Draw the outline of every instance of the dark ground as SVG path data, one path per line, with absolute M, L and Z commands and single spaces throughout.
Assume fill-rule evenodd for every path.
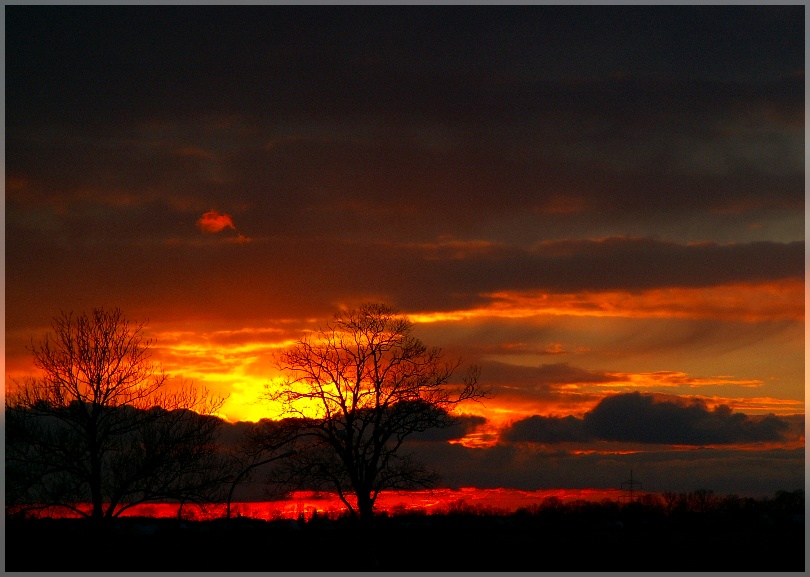
M 398 515 L 378 517 L 373 531 L 365 532 L 349 519 L 318 519 L 306 523 L 241 519 L 187 522 L 173 519 L 119 519 L 97 531 L 89 521 L 64 519 L 6 520 L 5 571 L 201 571 L 212 572 L 257 571 L 460 571 L 491 572 L 514 571 L 641 571 L 645 572 L 694 571 L 754 572 L 805 571 L 804 514 L 685 513 L 681 515 L 656 515 L 627 508 L 619 516 L 588 512 L 519 512 L 509 515 L 465 513 L 434 515 Z

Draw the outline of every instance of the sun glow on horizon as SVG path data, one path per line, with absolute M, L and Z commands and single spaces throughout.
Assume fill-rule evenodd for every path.
M 639 292 L 583 292 L 575 294 L 516 293 L 492 293 L 490 306 L 465 310 L 405 314 L 414 324 L 439 325 L 440 339 L 451 329 L 462 324 L 474 334 L 477 322 L 494 319 L 518 319 L 556 315 L 610 317 L 732 318 L 746 322 L 767 317 L 795 321 L 803 319 L 804 281 L 795 279 L 783 282 L 729 285 L 720 287 L 659 289 Z M 698 374 L 681 370 L 666 370 L 622 372 L 588 369 L 575 360 L 582 369 L 561 375 L 560 380 L 538 381 L 527 388 L 524 383 L 501 383 L 497 397 L 457 409 L 487 418 L 487 425 L 464 439 L 464 443 L 481 447 L 497 441 L 498 431 L 512 421 L 534 415 L 581 415 L 590 410 L 605 396 L 635 391 L 654 392 L 668 391 L 694 398 L 700 388 L 709 408 L 725 404 L 742 413 L 783 415 L 804 414 L 804 399 L 782 399 L 761 394 L 748 396 L 746 390 L 755 391 L 768 384 L 763 380 L 716 373 Z M 233 329 L 213 327 L 209 321 L 199 321 L 199 331 L 188 321 L 181 330 L 166 323 L 150 329 L 148 336 L 155 339 L 154 358 L 170 375 L 206 388 L 211 394 L 227 397 L 219 414 L 231 422 L 282 418 L 285 414 L 280 403 L 267 401 L 267 389 L 284 381 L 274 361 L 278 352 L 296 343 L 305 333 L 316 339 L 318 334 L 305 329 L 314 319 L 286 319 Z M 590 342 L 529 342 L 510 341 L 505 343 L 476 345 L 481 365 L 491 360 L 506 366 L 537 367 L 548 354 L 566 360 L 596 354 Z M 314 417 L 322 412 L 322 406 L 300 407 L 303 414 Z M 9 377 L 26 374 L 23 365 L 10 367 Z M 716 393 L 723 387 L 738 389 L 733 394 Z M 531 388 L 540 386 L 547 392 L 539 394 Z

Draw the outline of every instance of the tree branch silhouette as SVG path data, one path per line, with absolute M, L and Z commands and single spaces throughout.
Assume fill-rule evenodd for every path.
M 437 477 L 402 452 L 402 444 L 411 435 L 434 427 L 443 428 L 457 422 L 450 410 L 461 402 L 486 398 L 490 393 L 478 385 L 479 367 L 471 367 L 460 383 L 452 381 L 452 375 L 463 361 L 445 362 L 441 349 L 428 347 L 413 335 L 413 323 L 387 305 L 370 303 L 356 309 L 338 312 L 326 327 L 304 337 L 277 357 L 277 366 L 289 376 L 283 386 L 266 388 L 266 399 L 283 403 L 285 414 L 297 417 L 302 443 L 295 463 L 288 466 L 288 480 L 296 476 L 310 485 L 333 488 L 352 514 L 364 521 L 372 521 L 374 504 L 380 492 L 389 489 L 427 488 L 435 483 Z M 316 418 L 310 414 L 314 409 L 320 414 Z M 347 495 L 357 498 L 354 504 Z
M 89 314 L 62 313 L 53 320 L 52 329 L 40 343 L 30 345 L 35 364 L 43 374 L 16 382 L 6 397 L 6 464 L 10 490 L 6 490 L 7 503 L 33 507 L 62 507 L 87 515 L 75 503 L 91 503 L 90 517 L 97 520 L 114 517 L 136 504 L 158 500 L 201 501 L 213 499 L 221 482 L 223 462 L 215 445 L 221 422 L 214 414 L 225 400 L 184 382 L 170 389 L 170 378 L 150 357 L 154 342 L 143 335 L 145 323 L 130 323 L 119 309 L 94 308 Z

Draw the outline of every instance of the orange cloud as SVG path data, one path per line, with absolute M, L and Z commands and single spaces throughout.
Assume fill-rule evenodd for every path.
M 538 315 L 556 315 L 635 318 L 700 318 L 754 322 L 778 319 L 804 321 L 804 280 L 797 278 L 761 283 L 738 283 L 696 288 L 691 287 L 652 289 L 638 292 L 624 291 L 584 291 L 577 293 L 556 293 L 521 291 L 504 291 L 487 294 L 490 302 L 487 306 L 477 309 L 410 314 L 412 322 L 424 323 L 482 318 L 526 318 Z
M 227 228 L 236 230 L 233 221 L 230 215 L 222 213 L 212 209 L 202 215 L 196 224 L 204 233 L 217 233 Z

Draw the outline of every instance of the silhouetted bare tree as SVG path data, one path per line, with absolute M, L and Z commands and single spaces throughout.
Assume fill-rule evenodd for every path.
M 282 386 L 267 385 L 267 399 L 283 402 L 286 414 L 298 418 L 292 421 L 298 426 L 299 450 L 295 459 L 285 462 L 291 479 L 305 479 L 311 485 L 334 489 L 352 514 L 364 521 L 372 520 L 374 504 L 380 492 L 387 489 L 409 489 L 431 487 L 437 478 L 403 451 L 403 443 L 410 435 L 436 427 L 448 427 L 456 421 L 450 410 L 461 401 L 482 399 L 489 394 L 478 385 L 479 369 L 471 366 L 461 383 L 451 384 L 451 377 L 462 361 L 444 362 L 441 349 L 428 347 L 413 335 L 413 323 L 386 304 L 365 304 L 357 309 L 338 312 L 332 321 L 279 354 L 276 364 L 289 376 Z M 354 495 L 355 504 L 348 497 Z
M 221 420 L 213 415 L 225 401 L 189 385 L 168 388 L 169 378 L 151 359 L 152 340 L 143 336 L 144 323 L 131 324 L 119 309 L 95 309 L 89 314 L 63 313 L 54 319 L 52 330 L 40 343 L 31 346 L 35 364 L 43 373 L 16 383 L 6 396 L 6 449 L 7 505 L 23 503 L 38 507 L 65 507 L 86 515 L 76 504 L 89 502 L 92 506 L 90 516 L 97 519 L 114 517 L 136 504 L 156 500 L 202 501 L 212 499 L 222 486 L 224 462 L 217 451 L 216 440 Z

